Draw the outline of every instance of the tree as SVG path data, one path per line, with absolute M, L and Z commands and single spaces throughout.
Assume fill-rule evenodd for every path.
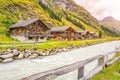
M 99 31 L 99 38 L 103 37 L 102 36 L 102 31 Z

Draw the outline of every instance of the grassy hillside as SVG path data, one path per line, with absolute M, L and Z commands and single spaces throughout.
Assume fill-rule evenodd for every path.
M 87 30 L 97 32 L 99 34 L 100 31 L 102 31 L 104 36 L 105 34 L 106 36 L 106 32 L 100 28 L 98 23 L 96 19 L 92 16 L 91 16 L 89 12 L 88 12 L 82 7 L 78 5 L 72 0 L 68 0 L 67 3 L 63 0 L 62 4 L 63 3 L 68 6 L 70 6 L 70 8 L 68 9 L 66 8 L 65 10 L 63 7 L 59 7 L 62 5 L 57 6 L 56 1 L 59 2 L 59 0 L 43 0 L 48 2 L 47 4 L 49 5 L 46 5 L 38 1 L 42 1 L 40 0 L 0 0 L 0 36 L 2 40 L 2 36 L 7 38 L 10 39 L 9 34 L 9 28 L 7 28 L 17 22 L 19 21 L 17 20 L 22 20 L 30 18 L 39 18 L 41 19 L 49 25 L 52 26 L 57 26 L 55 27 L 62 26 L 72 26 L 74 29 L 79 30 Z M 72 6 L 74 7 L 71 7 Z
M 32 0 L 22 0 L 24 1 L 18 0 L 8 0 L 10 1 L 6 0 L 0 0 L 0 18 L 1 16 L 0 21 L 0 30 L 1 34 L 7 33 L 9 31 L 8 28 L 10 26 L 17 22 L 18 20 L 22 20 L 30 18 L 38 18 L 38 17 L 40 18 L 47 23 L 50 24 L 57 25 L 53 22 L 55 21 L 48 15 L 50 14 L 48 14 L 39 6 L 38 2 L 36 2 Z

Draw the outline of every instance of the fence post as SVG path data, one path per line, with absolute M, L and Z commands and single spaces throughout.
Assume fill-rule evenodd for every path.
M 105 64 L 104 63 L 104 56 L 102 56 L 102 57 L 98 59 L 98 66 Z
M 78 80 L 83 77 L 84 77 L 84 66 L 78 69 Z
M 98 59 L 98 66 L 104 65 L 103 66 L 102 73 L 104 71 L 105 61 L 105 56 L 102 56 L 102 57 Z

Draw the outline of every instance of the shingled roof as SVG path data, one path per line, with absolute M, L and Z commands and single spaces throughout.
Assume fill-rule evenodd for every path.
M 50 28 L 48 25 L 39 19 L 31 19 L 27 20 L 23 20 L 17 21 L 19 22 L 9 27 L 10 28 L 25 27 L 26 27 L 26 26 L 39 20 L 44 24 L 42 25 L 44 25 L 49 28 Z
M 67 30 L 67 29 L 71 27 L 68 26 L 66 27 L 52 27 L 50 31 L 53 32 L 63 32 Z
M 81 35 L 85 35 L 90 32 L 88 31 L 81 31 Z
M 74 31 L 77 33 L 81 33 L 83 31 L 77 30 Z

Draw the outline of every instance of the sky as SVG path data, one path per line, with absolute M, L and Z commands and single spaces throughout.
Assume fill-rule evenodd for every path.
M 120 20 L 120 0 L 73 0 L 78 4 L 79 4 L 89 11 L 93 16 L 99 20 L 100 20 L 108 16 L 112 16 L 114 18 L 118 20 Z

